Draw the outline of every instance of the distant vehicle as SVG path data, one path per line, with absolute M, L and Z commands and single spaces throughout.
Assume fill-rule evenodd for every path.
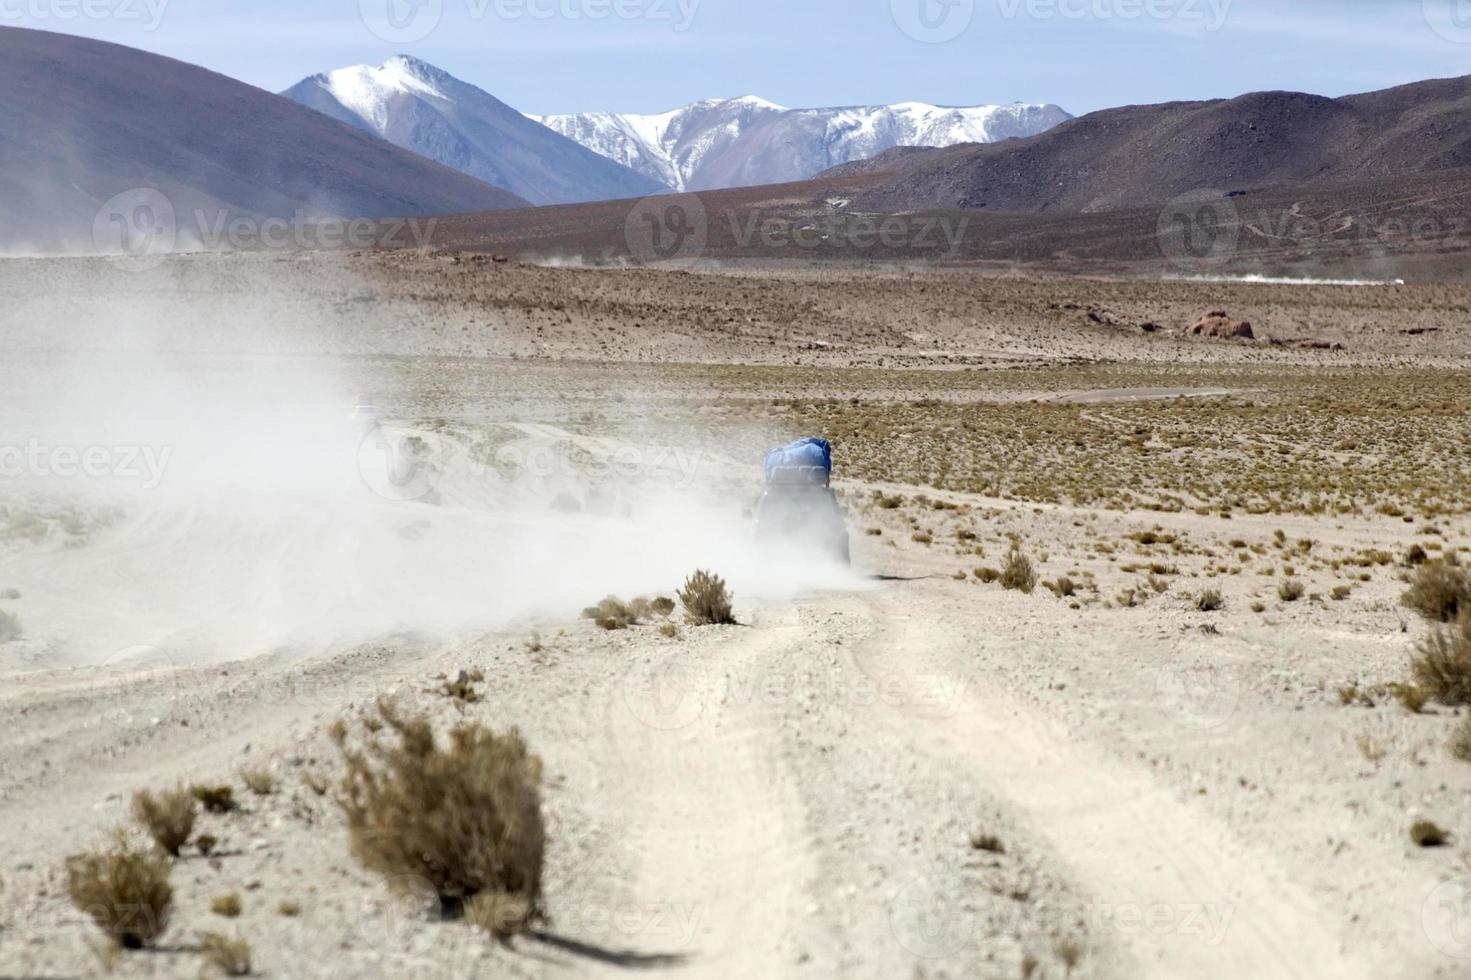
M 797 553 L 815 553 L 846 565 L 850 563 L 850 546 L 845 514 L 830 485 L 832 468 L 830 443 L 825 440 L 809 438 L 769 451 L 763 464 L 766 486 L 754 510 L 757 541 L 765 548 L 781 547 Z

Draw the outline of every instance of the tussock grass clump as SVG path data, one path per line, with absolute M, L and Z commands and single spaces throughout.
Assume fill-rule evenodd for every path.
M 252 793 L 259 796 L 265 796 L 273 794 L 276 788 L 276 780 L 274 774 L 267 768 L 263 766 L 252 767 L 248 766 L 240 768 L 239 773 L 241 779 Z
M 1301 581 L 1289 578 L 1280 584 L 1278 590 L 1279 597 L 1283 602 L 1291 603 L 1299 601 L 1306 593 L 1306 588 Z
M 132 808 L 135 819 L 149 834 L 158 846 L 168 854 L 177 857 L 191 836 L 197 815 L 197 802 L 189 790 L 180 786 L 156 795 L 146 790 L 135 793 L 132 800 Z
M 445 679 L 439 690 L 440 694 L 463 705 L 479 703 L 483 698 L 483 694 L 477 685 L 483 683 L 485 678 L 483 670 L 460 670 L 454 680 Z
M 1031 560 L 1018 549 L 1013 548 L 1009 554 L 1000 574 L 999 581 L 1004 589 L 1019 591 L 1030 595 L 1036 588 L 1038 577 Z
M 1437 702 L 1447 706 L 1471 705 L 1471 612 L 1467 612 L 1454 626 L 1436 628 L 1418 644 L 1416 655 L 1411 659 L 1411 674 L 1415 686 Z
M 1421 820 L 1414 823 L 1410 830 L 1410 839 L 1417 846 L 1424 848 L 1435 848 L 1444 846 L 1448 841 L 1449 833 L 1430 820 Z
M 990 584 L 996 582 L 1001 576 L 1001 571 L 991 567 L 980 567 L 973 570 L 974 576 L 983 583 Z
M 609 596 L 595 606 L 589 607 L 583 611 L 583 617 L 594 621 L 597 626 L 608 631 L 624 630 L 638 624 L 640 619 L 639 612 L 633 605 L 626 603 L 614 596 Z
M 1195 608 L 1202 612 L 1212 612 L 1222 610 L 1225 606 L 1225 599 L 1219 591 L 1214 589 L 1207 589 L 1198 596 L 1195 603 Z
M 211 932 L 200 936 L 200 950 L 208 966 L 212 967 L 224 976 L 238 977 L 249 976 L 252 972 L 252 954 L 250 944 L 239 936 L 231 937 L 221 933 Z
M 120 948 L 134 950 L 151 947 L 166 929 L 172 913 L 171 860 L 153 851 L 131 849 L 120 833 L 113 849 L 72 855 L 66 859 L 67 893 L 73 905 L 89 917 Z
M 19 619 L 15 614 L 0 610 L 0 643 L 10 642 L 19 639 L 24 635 Z
M 1456 621 L 1463 611 L 1471 610 L 1471 571 L 1444 561 L 1437 561 L 1421 565 L 1410 580 L 1410 587 L 1402 596 L 1402 603 L 1432 622 L 1449 623 Z
M 391 702 L 380 701 L 377 712 L 398 741 L 389 745 L 370 735 L 361 749 L 350 746 L 344 722 L 331 729 L 347 767 L 338 801 L 348 822 L 352 854 L 366 867 L 403 883 L 418 881 L 433 889 L 446 915 L 472 914 L 502 937 L 522 931 L 539 916 L 545 831 L 540 800 L 542 765 L 515 729 L 500 735 L 476 723 L 460 725 L 450 731 L 448 745 L 440 745 L 427 717 L 404 717 Z M 518 902 L 521 916 L 512 918 L 508 910 Z
M 1002 841 L 997 836 L 989 834 L 973 834 L 970 839 L 970 845 L 973 850 L 997 854 L 1005 854 L 1006 850 Z
M 1062 576 L 1054 582 L 1048 582 L 1044 583 L 1044 587 L 1048 588 L 1053 594 L 1059 598 L 1068 598 L 1076 595 L 1077 588 L 1076 584 L 1068 576 Z
M 1460 761 L 1471 762 L 1471 716 L 1466 716 L 1455 728 L 1448 744 L 1451 754 Z
M 233 892 L 215 897 L 211 904 L 211 912 L 222 917 L 233 918 L 239 917 L 243 912 L 243 901 L 238 893 Z
M 221 814 L 231 812 L 238 808 L 238 804 L 235 800 L 233 787 L 225 784 L 216 785 L 196 784 L 191 787 L 190 791 L 194 798 L 210 813 Z
M 1423 710 L 1430 697 L 1429 693 L 1416 685 L 1392 684 L 1387 689 L 1407 710 L 1414 714 L 1420 714 Z
M 732 625 L 736 623 L 733 611 L 733 598 L 722 578 L 707 571 L 699 570 L 689 577 L 677 594 L 686 611 L 686 618 L 692 625 Z

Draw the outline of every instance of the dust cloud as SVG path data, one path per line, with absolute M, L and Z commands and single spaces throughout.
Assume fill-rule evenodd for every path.
M 741 494 L 758 490 L 759 460 L 730 459 L 706 447 L 644 443 L 635 426 L 593 439 L 542 421 L 380 417 L 368 406 L 401 392 L 357 392 L 347 358 L 251 354 L 256 338 L 315 329 L 312 323 L 286 323 L 266 299 L 224 327 L 207 291 L 130 300 L 87 322 L 50 322 L 33 337 L 0 339 L 0 590 L 16 589 L 24 637 L 0 648 L 0 665 L 42 667 L 114 661 L 146 650 L 175 662 L 218 661 L 274 652 L 313 652 L 399 635 L 438 639 L 550 620 L 564 623 L 606 595 L 670 594 L 697 567 L 726 576 L 738 605 L 818 589 L 858 587 L 859 577 L 821 557 L 775 559 L 757 550 Z M 180 345 L 190 315 L 228 339 L 214 355 L 195 339 Z M 555 417 L 555 407 L 537 406 L 536 417 Z

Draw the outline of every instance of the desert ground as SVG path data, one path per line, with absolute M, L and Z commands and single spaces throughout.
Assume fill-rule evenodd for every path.
M 0 918 L 0 976 L 194 977 L 207 972 L 202 936 L 217 932 L 249 942 L 253 973 L 269 977 L 674 976 L 1452 978 L 1471 968 L 1471 769 L 1453 750 L 1466 710 L 1412 696 L 1410 660 L 1436 627 L 1401 601 L 1412 581 L 1471 541 L 1471 286 L 1170 281 L 772 264 L 690 270 L 563 268 L 407 251 L 196 256 L 137 271 L 94 259 L 0 262 L 0 463 Z M 502 944 L 352 857 L 333 722 L 361 723 L 385 697 L 444 731 L 465 721 L 520 731 L 543 765 L 545 919 Z M 231 785 L 238 807 L 202 814 L 172 867 L 173 914 L 155 949 L 116 953 L 67 895 L 67 858 L 125 836 L 143 847 L 132 794 L 182 785 Z M 757 549 L 749 524 L 763 449 L 806 434 L 830 438 L 853 547 L 852 567 Z M 608 630 L 582 613 L 605 598 L 671 597 L 697 568 L 728 581 L 739 625 L 692 626 L 679 610 Z M 1252 326 L 1252 340 L 1195 335 L 1189 329 L 1211 311 Z M 1443 847 L 1411 839 L 1422 820 L 1443 829 Z M 349 417 L 360 398 L 379 414 L 377 427 Z

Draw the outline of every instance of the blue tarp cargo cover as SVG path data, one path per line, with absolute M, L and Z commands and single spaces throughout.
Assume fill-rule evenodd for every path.
M 831 446 L 828 441 L 816 438 L 806 438 L 786 446 L 770 450 L 765 456 L 764 469 L 766 480 L 770 482 L 783 472 L 805 472 L 819 471 L 825 477 L 830 476 L 832 469 Z

